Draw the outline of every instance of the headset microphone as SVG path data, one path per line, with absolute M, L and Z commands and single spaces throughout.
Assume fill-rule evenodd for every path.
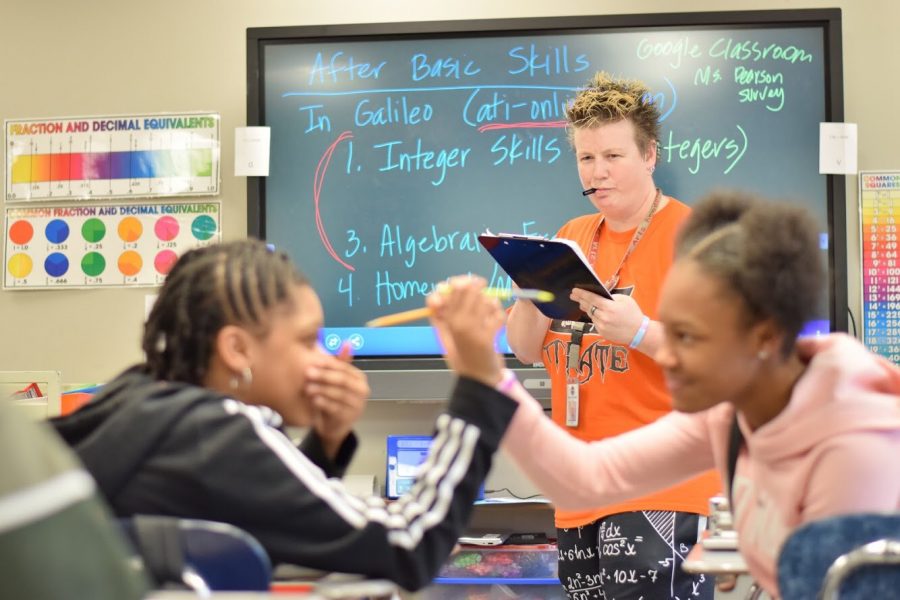
M 597 188 L 590 188 L 583 190 L 582 193 L 583 196 L 587 196 L 591 195 L 597 191 Z

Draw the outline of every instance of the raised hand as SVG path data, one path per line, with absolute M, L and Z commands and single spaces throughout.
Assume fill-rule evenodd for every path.
M 502 376 L 503 360 L 494 347 L 494 341 L 505 320 L 505 315 L 498 300 L 484 294 L 485 280 L 477 277 L 455 277 L 427 298 L 427 304 L 431 311 L 431 321 L 437 331 L 444 348 L 446 361 L 450 367 L 460 375 L 470 377 L 491 386 L 497 384 Z

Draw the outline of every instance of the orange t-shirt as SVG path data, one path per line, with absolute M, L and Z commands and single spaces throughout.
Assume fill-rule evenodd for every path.
M 554 319 L 543 342 L 544 364 L 551 380 L 552 420 L 578 438 L 590 441 L 614 436 L 652 422 L 671 411 L 671 402 L 661 370 L 652 358 L 625 345 L 611 344 L 588 328 L 581 343 L 579 366 L 579 423 L 577 427 L 566 427 L 566 357 L 572 331 Z M 614 293 L 631 295 L 646 315 L 655 320 L 662 282 L 673 261 L 675 235 L 679 227 L 689 214 L 690 208 L 670 197 L 668 203 L 654 215 L 642 238 L 624 264 Z M 565 528 L 588 524 L 602 517 L 617 513 L 644 510 L 665 510 L 707 514 L 708 499 L 721 490 L 718 474 L 711 472 L 669 489 L 624 503 L 578 512 L 556 510 L 556 526 Z M 614 232 L 604 225 L 601 231 L 594 268 L 600 278 L 605 281 L 613 274 L 632 239 L 634 231 Z M 587 257 L 600 219 L 600 213 L 574 218 L 560 229 L 556 236 L 576 241 Z

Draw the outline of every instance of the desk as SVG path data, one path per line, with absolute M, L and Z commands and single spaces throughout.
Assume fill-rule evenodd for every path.
M 208 598 L 215 600 L 323 600 L 323 597 L 314 594 L 300 593 L 278 593 L 256 592 L 245 591 L 247 592 L 213 592 Z M 197 600 L 199 597 L 196 592 L 185 590 L 159 590 L 152 592 L 145 597 L 145 600 Z
M 289 600 L 299 599 L 310 600 L 392 600 L 397 598 L 398 587 L 392 582 L 381 579 L 366 579 L 357 575 L 337 573 L 328 573 L 290 565 L 279 565 L 276 569 L 271 586 L 275 598 Z
M 394 600 L 398 598 L 398 587 L 388 580 L 365 579 L 360 576 L 335 573 L 326 574 L 321 572 L 281 565 L 278 572 L 304 574 L 293 581 L 285 581 L 273 580 L 270 592 L 242 591 L 214 591 L 209 597 L 215 600 Z M 197 592 L 190 590 L 153 590 L 145 600 L 197 600 L 199 596 Z
M 682 568 L 688 573 L 704 573 L 718 575 L 739 575 L 748 574 L 748 568 L 741 554 L 736 550 L 714 550 L 703 548 L 702 541 L 694 545 L 682 564 Z
M 398 597 L 396 589 L 392 584 L 388 590 L 379 583 L 376 587 L 347 587 L 342 589 L 330 588 L 324 588 L 309 592 L 287 592 L 274 589 L 270 592 L 237 591 L 223 592 L 213 592 L 207 597 L 216 600 L 394 600 Z M 199 596 L 196 592 L 189 590 L 156 590 L 146 596 L 146 600 L 197 600 Z
M 702 573 L 712 575 L 730 575 L 737 576 L 750 574 L 747 565 L 740 553 L 736 550 L 721 550 L 704 548 L 701 540 L 690 551 L 682 564 L 682 568 L 688 573 Z M 743 599 L 747 600 L 758 600 L 764 591 L 754 582 L 748 589 Z

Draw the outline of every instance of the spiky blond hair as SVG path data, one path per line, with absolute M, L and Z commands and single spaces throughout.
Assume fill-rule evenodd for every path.
M 642 81 L 615 77 L 604 71 L 595 74 L 586 87 L 578 92 L 566 113 L 570 142 L 575 129 L 590 128 L 627 119 L 631 121 L 635 128 L 637 145 L 642 154 L 646 155 L 651 145 L 658 143 L 660 132 L 659 120 L 661 115 L 648 87 Z

